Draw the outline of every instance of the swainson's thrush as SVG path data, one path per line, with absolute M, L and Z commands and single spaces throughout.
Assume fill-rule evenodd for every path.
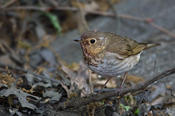
M 89 31 L 82 34 L 80 42 L 84 57 L 84 59 L 89 68 L 96 73 L 103 76 L 108 77 L 114 77 L 120 74 L 128 71 L 134 67 L 138 62 L 140 58 L 142 51 L 148 48 L 158 45 L 158 44 L 139 43 L 134 40 L 131 39 L 126 37 L 122 37 L 113 33 L 107 32 L 101 32 Z

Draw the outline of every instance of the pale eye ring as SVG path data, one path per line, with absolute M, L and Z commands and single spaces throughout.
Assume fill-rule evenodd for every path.
M 92 44 L 94 44 L 96 41 L 96 39 L 91 39 L 90 42 Z

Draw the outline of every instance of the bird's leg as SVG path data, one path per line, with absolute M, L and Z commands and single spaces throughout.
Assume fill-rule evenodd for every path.
M 125 82 L 127 78 L 128 72 L 125 72 L 123 76 L 122 75 L 123 79 L 121 83 L 120 88 L 122 88 L 122 87 Z
M 107 84 L 111 79 L 113 77 L 109 77 L 105 83 L 102 88 L 105 88 Z
M 93 93 L 93 86 L 92 81 L 92 77 L 91 72 L 92 74 L 91 70 L 88 70 L 89 74 L 89 80 L 90 92 Z

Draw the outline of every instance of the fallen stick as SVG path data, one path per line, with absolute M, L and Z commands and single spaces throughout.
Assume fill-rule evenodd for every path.
M 114 97 L 119 97 L 119 96 L 121 97 L 127 94 L 128 93 L 133 93 L 138 91 L 143 90 L 149 86 L 150 85 L 157 81 L 166 77 L 175 73 L 175 67 L 173 68 L 163 72 L 160 74 L 142 83 L 135 86 L 136 87 L 126 88 L 121 90 L 117 89 L 111 89 L 111 91 L 107 91 L 102 93 L 94 94 L 90 94 L 89 96 L 85 97 L 79 97 L 73 98 L 65 102 L 59 104 L 58 106 L 58 110 L 63 109 L 61 110 L 66 110 L 71 108 L 74 109 L 79 108 L 83 106 L 88 105 L 90 103 L 99 101 L 103 100 L 107 98 Z

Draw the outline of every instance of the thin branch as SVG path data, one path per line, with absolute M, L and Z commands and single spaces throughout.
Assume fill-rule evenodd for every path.
M 175 34 L 164 28 L 154 23 L 150 23 L 150 25 L 162 32 L 174 38 L 175 38 Z
M 11 0 L 9 1 L 5 4 L 1 7 L 4 8 L 5 8 L 15 3 L 17 0 Z
M 34 6 L 16 6 L 16 7 L 0 8 L 1 9 L 6 11 L 13 10 L 30 10 L 45 11 L 53 10 L 68 11 L 79 11 L 79 9 L 74 7 L 65 7 L 67 6 L 61 7 L 62 6 L 54 7 L 40 7 L 36 6 L 38 7 Z M 99 15 L 112 17 L 116 17 L 116 14 L 114 13 L 108 12 L 98 11 L 86 10 L 84 9 L 87 13 Z M 148 18 L 141 18 L 133 16 L 123 14 L 121 15 L 117 15 L 121 18 L 125 18 L 133 20 L 142 21 L 146 21 L 144 20 Z
M 111 89 L 111 91 L 109 91 L 101 93 L 96 94 L 92 94 L 86 97 L 78 98 L 80 97 L 75 98 L 71 98 L 73 99 L 67 101 L 63 103 L 60 103 L 58 107 L 58 109 L 62 109 L 65 110 L 71 108 L 80 108 L 82 106 L 88 105 L 90 103 L 100 101 L 107 98 L 114 97 L 119 97 L 119 96 L 121 97 L 128 93 L 133 93 L 138 91 L 143 90 L 150 85 L 157 81 L 166 77 L 175 73 L 175 67 L 169 70 L 165 71 L 162 73 L 143 83 L 136 85 L 135 87 L 123 89 L 122 90 L 116 89 L 115 90 Z
M 59 7 L 61 6 L 53 8 L 49 7 L 43 7 L 27 6 L 18 6 L 18 7 L 2 8 L 0 8 L 0 9 L 5 10 L 37 10 L 42 11 L 57 10 L 68 11 L 66 10 L 71 11 L 77 11 L 80 9 L 73 7 Z M 144 22 L 148 23 L 149 24 L 161 32 L 162 32 L 170 36 L 171 37 L 175 38 L 175 34 L 164 28 L 154 23 L 153 24 L 153 19 L 149 18 L 142 18 L 129 15 L 122 14 L 117 16 L 120 18 L 121 18 L 133 20 Z M 114 13 L 109 12 L 95 11 L 85 11 L 88 13 L 98 15 L 113 17 L 116 17 L 116 14 Z
M 43 11 L 56 10 L 61 10 L 66 11 L 64 10 L 68 11 L 66 10 L 71 11 L 78 11 L 78 8 L 72 7 L 62 7 L 60 6 L 55 8 L 53 7 L 54 8 L 50 7 L 46 7 L 32 6 L 16 6 L 16 7 L 2 8 L 0 8 L 0 9 L 4 10 L 8 10 L 6 11 L 11 10 L 32 10 Z

